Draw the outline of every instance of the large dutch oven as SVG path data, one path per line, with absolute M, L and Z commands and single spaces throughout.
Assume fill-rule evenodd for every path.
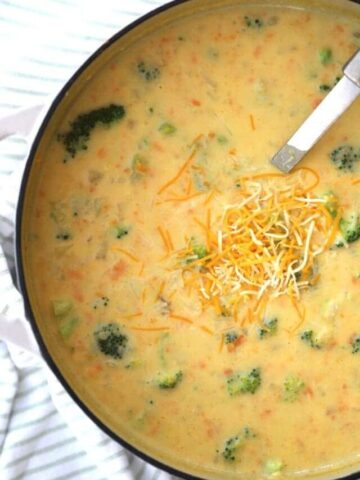
M 29 261 L 24 240 L 29 227 L 29 212 L 31 208 L 35 189 L 39 178 L 39 171 L 43 154 L 46 150 L 50 138 L 57 129 L 73 100 L 86 86 L 88 79 L 97 73 L 117 53 L 131 45 L 139 39 L 173 21 L 188 16 L 222 7 L 238 4 L 292 6 L 303 8 L 312 7 L 318 9 L 328 9 L 338 12 L 347 11 L 360 21 L 360 5 L 349 0 L 262 0 L 184 0 L 177 0 L 162 7 L 139 19 L 119 32 L 94 53 L 66 84 L 53 102 L 40 127 L 30 151 L 22 182 L 17 214 L 16 243 L 17 272 L 20 286 L 25 302 L 27 316 L 30 322 L 44 358 L 66 390 L 89 417 L 101 428 L 115 440 L 147 461 L 173 474 L 186 478 L 203 478 L 207 475 L 200 466 L 190 471 L 184 465 L 181 458 L 171 463 L 153 454 L 124 435 L 120 435 L 113 428 L 110 421 L 103 413 L 100 405 L 96 405 L 85 399 L 81 387 L 67 370 L 63 368 L 61 359 L 49 341 L 46 319 L 41 317 L 33 295 L 32 280 L 29 270 Z M 360 466 L 350 466 L 342 472 L 321 474 L 315 477 L 321 479 L 360 479 Z M 220 478 L 215 475 L 208 478 Z

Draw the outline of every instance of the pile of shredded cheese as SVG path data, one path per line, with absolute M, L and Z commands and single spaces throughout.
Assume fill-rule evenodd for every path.
M 280 174 L 259 174 L 239 179 L 236 203 L 225 206 L 222 216 L 216 220 L 207 235 L 207 244 L 206 255 L 201 258 L 191 257 L 192 247 L 190 240 L 187 247 L 178 254 L 179 259 L 192 258 L 191 262 L 182 262 L 185 282 L 196 286 L 203 304 L 213 304 L 219 310 L 227 309 L 234 315 L 240 302 L 254 300 L 257 307 L 262 300 L 287 294 L 292 298 L 299 298 L 300 292 L 316 282 L 319 277 L 316 265 L 316 258 L 331 245 L 337 230 L 338 218 L 333 219 L 324 204 L 326 200 L 315 196 L 312 192 L 319 180 L 316 172 L 304 167 L 287 177 Z M 309 175 L 316 177 L 309 186 Z

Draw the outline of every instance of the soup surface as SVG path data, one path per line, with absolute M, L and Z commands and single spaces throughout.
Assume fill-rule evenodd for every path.
M 111 429 L 156 459 L 206 478 L 305 477 L 356 463 L 360 452 L 360 295 L 360 205 L 359 196 L 360 174 L 359 101 L 352 107 L 321 140 L 293 174 L 284 177 L 271 166 L 268 160 L 339 80 L 342 65 L 360 45 L 360 18 L 323 11 L 238 5 L 192 16 L 167 25 L 121 52 L 88 82 L 73 104 L 43 157 L 26 239 L 25 251 L 41 330 L 47 330 L 47 343 L 73 387 Z

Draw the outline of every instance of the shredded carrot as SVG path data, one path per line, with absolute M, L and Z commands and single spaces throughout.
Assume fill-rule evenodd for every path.
M 110 271 L 110 276 L 111 280 L 116 281 L 120 278 L 120 277 L 126 270 L 127 264 L 122 260 L 120 260 L 114 264 Z
M 192 186 L 192 181 L 191 177 L 189 177 L 187 187 L 185 190 L 185 196 L 189 196 L 191 192 Z
M 163 280 L 160 285 L 158 292 L 156 296 L 156 299 L 160 298 L 163 292 L 165 285 L 165 280 Z
M 220 344 L 219 346 L 219 350 L 218 348 L 219 353 L 221 353 L 223 348 L 224 342 L 224 336 L 225 338 L 224 334 L 221 334 Z
M 170 247 L 166 235 L 161 226 L 158 226 L 157 229 L 162 239 L 167 253 L 169 253 L 170 249 Z
M 357 180 L 352 181 L 352 185 L 356 185 L 360 183 L 360 179 L 355 179 Z
M 135 262 L 140 262 L 140 260 L 135 256 L 126 250 L 122 248 L 116 247 L 112 247 L 112 250 L 117 252 L 121 252 L 122 253 L 131 259 Z
M 138 276 L 140 276 L 140 278 L 143 274 L 145 266 L 144 262 L 142 262 L 141 267 L 139 271 Z
M 211 335 L 214 335 L 214 332 L 212 330 L 205 326 L 201 325 L 200 328 L 202 330 L 207 333 Z
M 254 132 L 256 129 L 254 118 L 254 117 L 251 113 L 249 116 L 251 128 Z
M 211 201 L 216 194 L 217 193 L 215 189 L 213 190 L 212 190 L 205 201 L 204 200 L 204 205 L 206 205 L 211 202 Z
M 175 202 L 184 202 L 192 199 L 199 196 L 204 195 L 204 192 L 197 192 L 184 197 L 173 197 L 162 200 L 164 201 L 162 201 L 157 203 Z
M 339 224 L 341 217 L 341 212 L 342 211 L 338 210 L 337 214 L 333 221 L 333 222 L 328 239 L 325 246 L 326 249 L 330 247 L 333 243 L 339 228 Z
M 128 329 L 135 331 L 145 331 L 154 332 L 161 331 L 165 331 L 169 330 L 169 327 L 163 326 L 159 326 L 161 327 L 131 327 Z
M 159 189 L 158 194 L 160 194 L 164 192 L 168 187 L 176 182 L 186 170 L 188 168 L 192 161 L 195 155 L 197 150 L 195 148 L 182 166 L 174 177 L 167 182 Z
M 174 247 L 170 232 L 167 230 L 165 230 L 165 232 L 168 242 L 169 248 L 170 250 L 174 250 Z
M 138 312 L 131 314 L 128 315 L 124 315 L 124 318 L 129 319 L 135 318 L 137 317 L 141 317 L 143 314 L 143 312 L 139 311 Z
M 291 301 L 299 317 L 299 321 L 295 326 L 290 332 L 291 333 L 293 333 L 297 331 L 301 326 L 304 322 L 305 318 L 305 309 L 304 307 L 302 313 L 299 306 L 295 298 L 291 297 Z
M 170 314 L 172 315 L 168 315 L 170 316 L 168 317 L 173 319 L 182 321 L 186 323 L 192 324 L 193 322 L 192 320 L 186 317 L 178 315 Z
M 192 147 L 198 143 L 204 136 L 204 134 L 200 134 L 196 136 L 192 142 L 191 141 L 190 147 Z

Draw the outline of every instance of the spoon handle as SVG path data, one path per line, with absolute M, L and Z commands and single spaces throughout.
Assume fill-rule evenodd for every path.
M 338 118 L 353 102 L 360 94 L 360 48 L 355 54 L 345 65 L 343 69 L 344 75 L 341 79 L 318 106 L 303 123 L 300 127 L 288 141 L 272 158 L 271 163 L 285 173 L 289 173 L 318 140 Z

